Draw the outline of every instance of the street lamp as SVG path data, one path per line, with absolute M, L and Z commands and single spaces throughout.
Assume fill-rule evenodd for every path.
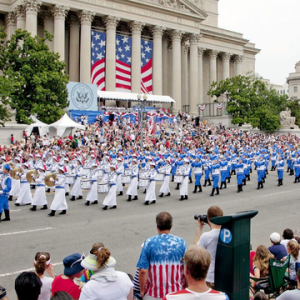
M 147 93 L 146 95 L 145 93 L 142 98 L 141 94 L 139 94 L 138 93 L 137 98 L 139 104 L 140 116 L 141 126 L 140 141 L 140 145 L 141 151 L 143 148 L 143 116 L 144 108 L 145 108 L 148 97 Z

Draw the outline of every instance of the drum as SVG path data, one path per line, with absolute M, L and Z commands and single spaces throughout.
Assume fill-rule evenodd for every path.
M 127 184 L 131 182 L 131 176 L 127 175 L 122 175 L 121 180 L 122 183 Z
M 181 175 L 175 175 L 174 178 L 174 182 L 177 183 L 181 183 L 183 180 L 183 176 Z
M 125 175 L 131 175 L 131 170 L 130 169 L 126 169 L 124 172 Z
M 149 184 L 149 179 L 140 179 L 139 182 L 138 186 L 139 185 L 141 187 L 147 187 Z
M 73 185 L 75 182 L 75 176 L 71 175 L 66 175 L 66 184 Z
M 81 180 L 80 185 L 82 190 L 89 190 L 91 187 L 91 180 L 88 178 L 81 178 Z
M 91 169 L 89 168 L 83 168 L 82 176 L 84 176 L 89 177 L 90 175 Z
M 140 171 L 139 174 L 139 178 L 142 179 L 148 179 L 148 174 L 147 176 L 148 172 L 146 171 Z
M 165 174 L 159 173 L 156 175 L 156 181 L 163 181 L 165 176 Z
M 106 183 L 99 183 L 98 186 L 98 193 L 108 193 L 109 191 L 109 185 Z
M 99 169 L 97 170 L 98 174 L 98 177 L 102 178 L 104 174 L 104 171 Z

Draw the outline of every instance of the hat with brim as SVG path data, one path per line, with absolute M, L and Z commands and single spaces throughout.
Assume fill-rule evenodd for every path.
M 98 268 L 96 255 L 90 253 L 81 263 L 81 266 L 86 269 L 94 271 L 99 269 L 113 267 L 116 265 L 116 261 L 111 255 L 109 258 L 106 262 L 102 267 Z
M 75 253 L 68 256 L 63 259 L 64 271 L 64 275 L 69 276 L 75 275 L 76 274 L 80 272 L 85 268 L 81 266 L 82 259 L 86 258 L 78 253 Z

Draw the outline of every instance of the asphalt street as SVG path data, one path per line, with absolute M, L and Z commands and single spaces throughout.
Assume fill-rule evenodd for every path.
M 30 206 L 17 207 L 10 201 L 11 215 L 11 222 L 0 222 L 0 255 L 1 259 L 0 268 L 0 285 L 6 287 L 9 300 L 16 299 L 14 288 L 14 280 L 21 271 L 32 269 L 35 253 L 39 251 L 48 251 L 51 255 L 51 261 L 54 265 L 55 274 L 61 274 L 63 270 L 62 259 L 66 256 L 75 252 L 88 254 L 93 243 L 101 241 L 108 247 L 117 261 L 116 269 L 134 274 L 136 265 L 141 249 L 141 245 L 146 238 L 157 234 L 155 220 L 156 215 L 163 210 L 171 213 L 173 217 L 173 224 L 172 233 L 185 239 L 188 245 L 193 243 L 196 227 L 195 214 L 206 214 L 207 209 L 213 205 L 218 205 L 223 209 L 224 215 L 249 210 L 258 210 L 259 214 L 251 221 L 251 241 L 254 249 L 260 244 L 270 245 L 269 235 L 276 230 L 281 234 L 284 229 L 288 227 L 296 231 L 300 231 L 299 211 L 300 183 L 294 184 L 294 177 L 284 173 L 283 186 L 277 187 L 277 172 L 269 172 L 264 189 L 256 190 L 257 184 L 257 176 L 255 171 L 251 175 L 251 181 L 246 184 L 242 193 L 237 193 L 236 180 L 234 175 L 226 190 L 221 190 L 218 196 L 210 197 L 211 187 L 203 187 L 203 193 L 192 194 L 194 184 L 189 184 L 189 200 L 179 201 L 179 191 L 175 190 L 176 184 L 171 182 L 171 197 L 157 198 L 157 203 L 147 206 L 143 205 L 145 196 L 140 188 L 138 201 L 126 202 L 126 195 L 117 198 L 118 204 L 117 209 L 104 211 L 100 208 L 105 194 L 99 194 L 99 205 L 84 206 L 86 191 L 83 195 L 84 199 L 73 202 L 68 201 L 69 208 L 66 215 L 51 217 L 47 216 L 47 211 L 38 210 L 34 212 L 29 211 Z M 47 194 L 48 204 L 52 201 L 54 193 Z M 160 182 L 157 182 L 155 194 L 159 194 Z M 205 230 L 209 230 L 208 225 Z

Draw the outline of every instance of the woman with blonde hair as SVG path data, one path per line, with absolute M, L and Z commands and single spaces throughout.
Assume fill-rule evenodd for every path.
M 258 278 L 257 279 L 268 276 L 269 262 L 270 258 L 274 258 L 274 255 L 270 253 L 270 252 L 267 247 L 263 245 L 259 245 L 256 250 L 255 256 L 254 256 L 253 260 L 254 278 Z M 251 281 L 252 287 L 254 287 L 258 284 L 256 281 L 253 280 Z
M 299 249 L 299 245 L 296 241 L 292 240 L 290 240 L 287 244 L 287 251 L 290 255 L 289 271 L 290 279 L 296 281 L 296 263 L 299 262 L 300 264 L 300 256 Z
M 54 274 L 53 267 L 51 263 L 50 253 L 46 252 L 37 252 L 35 256 L 34 263 L 35 273 L 40 279 L 42 283 L 41 292 L 39 297 L 38 300 L 49 300 L 51 296 L 52 283 L 54 279 Z M 45 276 L 45 275 L 46 270 L 50 277 Z
M 89 254 L 81 263 L 82 267 L 93 272 L 93 273 L 89 280 L 82 289 L 79 300 L 112 300 L 110 299 L 119 300 L 133 300 L 133 284 L 127 274 L 119 271 L 115 271 L 114 267 L 116 263 L 115 259 L 111 255 L 110 250 L 101 243 L 95 243 L 92 248 Z

